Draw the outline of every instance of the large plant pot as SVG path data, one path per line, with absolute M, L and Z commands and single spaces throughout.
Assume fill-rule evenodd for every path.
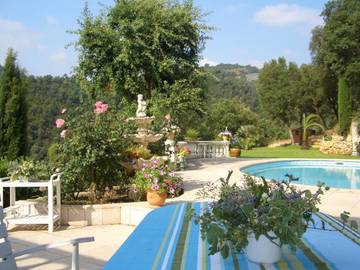
M 230 157 L 239 157 L 241 154 L 241 150 L 238 148 L 230 148 L 229 155 L 230 153 Z
M 147 201 L 150 205 L 155 206 L 156 206 L 160 207 L 164 205 L 167 197 L 167 193 L 160 193 L 156 191 L 150 190 L 148 190 L 147 193 Z
M 280 243 L 279 239 L 274 239 L 273 242 L 266 237 L 261 235 L 257 241 L 254 234 L 250 234 L 248 238 L 249 243 L 245 249 L 245 253 L 249 260 L 256 263 L 260 264 L 267 263 L 275 263 L 281 259 L 281 252 Z M 276 236 L 271 232 L 268 234 L 271 236 Z

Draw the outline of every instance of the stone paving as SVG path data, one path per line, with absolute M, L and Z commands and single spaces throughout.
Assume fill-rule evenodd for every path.
M 100 226 L 72 227 L 64 227 L 57 230 L 50 235 L 45 228 L 38 230 L 25 230 L 20 227 L 9 232 L 10 239 L 12 243 L 13 247 L 16 251 L 41 244 L 52 243 L 79 237 L 91 236 L 95 236 L 95 242 L 80 244 L 80 269 L 100 269 L 113 254 L 134 230 L 134 226 L 118 225 L 102 225 Z M 226 176 L 229 169 L 234 171 L 231 181 L 239 181 L 241 174 L 238 168 L 265 161 L 271 161 L 276 159 L 249 159 L 221 158 L 223 159 L 203 160 L 196 160 L 188 163 L 187 170 L 179 173 L 185 179 L 185 193 L 181 196 L 177 198 L 167 200 L 167 203 L 174 203 L 182 201 L 193 201 L 197 199 L 196 193 L 204 184 Z M 20 269 L 34 269 L 38 270 L 53 269 L 70 269 L 71 261 L 71 245 L 67 247 L 36 253 L 18 258 L 17 263 Z M 320 210 L 338 217 L 343 210 L 349 211 L 353 217 L 360 221 L 360 190 L 332 189 L 323 196 Z M 136 203 L 136 207 L 144 207 L 144 211 L 148 211 L 149 207 L 145 201 L 140 203 Z

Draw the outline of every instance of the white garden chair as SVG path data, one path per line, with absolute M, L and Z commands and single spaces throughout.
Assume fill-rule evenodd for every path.
M 56 243 L 52 244 L 42 245 L 31 248 L 17 252 L 13 252 L 10 243 L 8 239 L 8 234 L 6 226 L 4 222 L 4 216 L 3 209 L 4 208 L 0 207 L 0 270 L 14 270 L 18 269 L 16 263 L 15 258 L 21 256 L 32 253 L 41 251 L 45 251 L 49 249 L 56 248 L 67 245 L 73 245 L 72 258 L 72 270 L 79 270 L 79 243 L 91 242 L 94 241 L 94 237 L 78 238 L 66 241 Z

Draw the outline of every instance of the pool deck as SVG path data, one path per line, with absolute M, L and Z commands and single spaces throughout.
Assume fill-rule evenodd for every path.
M 127 238 L 135 228 L 133 226 L 119 225 L 103 225 L 99 226 L 73 227 L 64 227 L 57 230 L 50 235 L 45 228 L 37 228 L 37 230 L 25 230 L 19 227 L 9 232 L 13 247 L 17 251 L 26 248 L 41 244 L 52 243 L 78 237 L 91 236 L 95 236 L 95 242 L 82 244 L 80 247 L 80 269 L 100 269 L 105 263 Z M 166 203 L 172 203 L 197 200 L 196 192 L 205 184 L 221 177 L 226 177 L 228 170 L 233 170 L 232 181 L 241 181 L 241 173 L 238 168 L 264 162 L 287 160 L 291 159 L 267 159 L 224 158 L 218 159 L 194 160 L 188 163 L 187 170 L 177 173 L 184 178 L 185 192 L 182 196 L 174 199 L 168 199 Z M 320 210 L 324 212 L 338 217 L 341 212 L 345 211 L 349 211 L 352 217 L 360 221 L 360 190 L 355 190 L 337 189 L 333 188 L 326 192 L 322 199 Z M 54 269 L 70 269 L 71 257 L 71 247 L 60 248 L 45 252 L 35 253 L 29 256 L 24 256 L 16 260 L 20 269 L 33 269 L 37 270 Z M 148 210 L 150 206 L 145 202 L 140 202 L 135 204 Z

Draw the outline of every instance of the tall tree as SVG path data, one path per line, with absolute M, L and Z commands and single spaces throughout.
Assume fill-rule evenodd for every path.
M 18 157 L 26 154 L 27 146 L 26 124 L 27 126 L 25 94 L 26 96 L 26 83 L 25 78 L 16 62 L 16 54 L 11 48 L 8 52 L 5 62 L 4 68 L 0 78 L 0 154 L 10 159 L 14 159 Z
M 339 126 L 339 130 L 341 134 L 346 134 L 348 131 L 351 124 L 352 114 L 352 101 L 351 92 L 345 80 L 341 78 L 340 80 L 339 78 L 338 93 L 338 106 Z
M 290 130 L 293 124 L 300 125 L 303 110 L 299 110 L 301 96 L 297 86 L 300 76 L 299 70 L 295 63 L 291 63 L 287 64 L 285 58 L 280 58 L 277 60 L 272 60 L 265 64 L 259 75 L 258 89 L 263 110 L 273 119 L 279 121 L 288 127 L 291 135 L 291 131 Z
M 341 89 L 350 93 L 339 93 L 339 97 L 345 98 L 358 97 L 347 100 L 338 100 L 338 109 L 340 126 L 345 127 L 347 122 L 341 123 L 345 118 L 340 116 L 341 112 L 347 111 L 347 108 L 341 106 L 347 106 L 352 103 L 357 110 L 359 106 L 357 100 L 360 95 L 359 87 L 360 79 L 360 1 L 356 0 L 331 0 L 326 4 L 322 14 L 325 23 L 323 27 L 318 27 L 313 30 L 313 40 L 310 46 L 313 52 L 315 61 L 323 65 L 328 72 L 334 74 L 339 81 L 339 86 L 344 86 L 344 82 L 348 87 L 343 87 Z
M 79 66 L 75 69 L 82 88 L 87 90 L 95 99 L 110 94 L 120 98 L 135 100 L 137 94 L 143 94 L 147 100 L 155 96 L 151 103 L 157 101 L 155 113 L 163 113 L 168 109 L 175 118 L 186 120 L 181 113 L 192 111 L 200 113 L 203 106 L 202 102 L 203 90 L 202 83 L 202 73 L 198 66 L 201 51 L 207 38 L 206 34 L 209 28 L 201 22 L 202 16 L 200 10 L 193 6 L 192 1 L 181 2 L 164 0 L 118 0 L 114 6 L 96 17 L 92 17 L 86 7 L 80 23 L 80 29 L 74 32 L 79 38 L 75 45 L 79 53 Z M 178 109 L 177 102 L 181 102 L 182 106 Z

